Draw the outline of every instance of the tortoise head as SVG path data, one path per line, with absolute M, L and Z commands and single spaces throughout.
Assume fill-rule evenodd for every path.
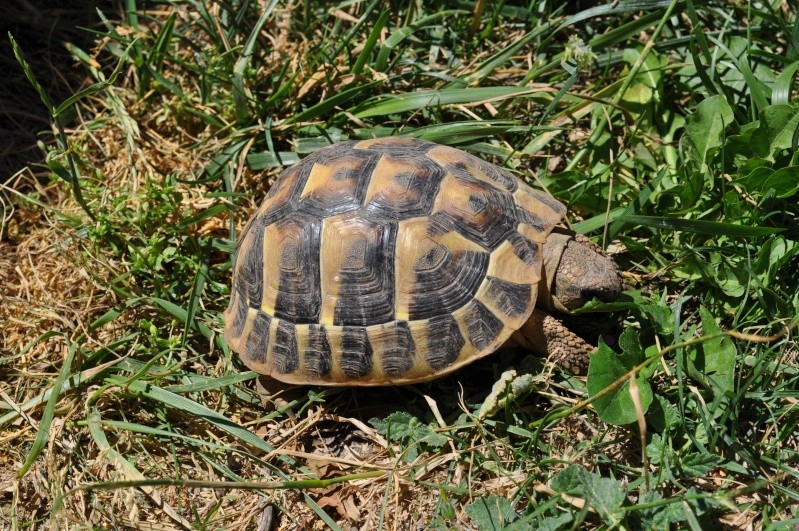
M 541 307 L 567 312 L 578 308 L 594 298 L 607 303 L 617 299 L 623 290 L 621 277 L 617 266 L 614 261 L 586 238 L 566 230 L 557 228 L 549 236 L 543 248 L 544 268 L 539 303 Z

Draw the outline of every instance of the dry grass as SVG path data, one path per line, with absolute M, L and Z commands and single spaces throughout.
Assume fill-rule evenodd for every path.
M 96 222 L 90 222 L 64 182 L 38 178 L 28 169 L 1 190 L 5 214 L 0 235 L 0 528 L 71 528 L 376 529 L 477 528 L 477 502 L 505 500 L 532 525 L 557 510 L 576 517 L 562 525 L 611 527 L 602 511 L 585 498 L 555 489 L 551 480 L 575 463 L 597 475 L 606 490 L 624 489 L 625 507 L 642 502 L 637 490 L 645 475 L 674 474 L 678 464 L 662 462 L 645 470 L 638 430 L 606 424 L 588 407 L 548 422 L 546 415 L 565 411 L 587 395 L 584 385 L 516 352 L 504 352 L 434 383 L 405 388 L 353 390 L 294 389 L 262 402 L 255 381 L 219 339 L 230 274 L 230 229 L 238 231 L 280 169 L 252 170 L 251 155 L 292 150 L 304 140 L 318 140 L 331 131 L 366 134 L 380 126 L 400 130 L 461 120 L 526 119 L 508 134 L 527 135 L 543 104 L 535 100 L 485 102 L 422 110 L 378 123 L 358 118 L 344 102 L 304 124 L 287 123 L 294 114 L 366 80 L 396 78 L 391 90 L 399 93 L 469 75 L 499 50 L 516 42 L 529 29 L 520 24 L 473 46 L 468 57 L 446 56 L 443 32 L 415 36 L 393 69 L 352 74 L 349 67 L 363 49 L 369 24 L 349 42 L 342 39 L 364 14 L 361 3 L 331 11 L 311 3 L 313 24 L 304 27 L 296 20 L 306 3 L 279 5 L 259 34 L 259 47 L 246 79 L 252 119 L 238 120 L 231 73 L 257 16 L 234 31 L 205 25 L 232 16 L 220 2 L 211 2 L 208 19 L 185 3 L 142 14 L 138 28 L 129 21 L 115 26 L 121 36 L 141 36 L 141 45 L 152 51 L 163 23 L 175 14 L 175 36 L 158 73 L 181 91 L 155 81 L 142 93 L 144 70 L 127 61 L 112 89 L 82 99 L 66 134 L 81 171 L 80 184 Z M 773 486 L 738 493 L 733 489 L 755 481 L 717 463 L 739 463 L 731 452 L 699 476 L 690 471 L 655 493 L 677 499 L 693 487 L 702 499 L 737 505 L 712 521 L 733 530 L 759 526 Z M 477 144 L 507 164 L 559 172 L 576 149 L 572 140 L 591 145 L 592 117 L 584 114 L 550 150 L 523 157 L 516 152 L 530 139 Z M 541 375 L 531 396 L 484 421 L 474 415 L 501 371 L 513 364 Z M 490 74 L 489 83 L 512 86 L 544 61 L 527 45 Z M 95 77 L 109 72 L 125 47 L 107 36 L 99 38 L 83 67 Z M 794 476 L 780 468 L 788 493 L 776 503 L 774 519 L 796 514 Z M 619 141 L 613 160 L 632 152 L 633 127 L 621 119 L 611 131 Z M 398 429 L 416 430 L 405 438 L 377 426 L 396 413 L 409 413 L 418 424 L 398 423 Z M 44 396 L 64 369 L 69 375 L 47 422 Z M 44 423 L 47 442 L 25 475 L 17 477 Z M 796 392 L 788 383 L 785 407 L 778 418 L 795 427 Z M 666 371 L 656 382 L 672 400 L 683 383 Z M 290 88 L 272 108 L 258 106 L 283 82 Z M 795 436 L 779 437 L 788 464 L 797 452 Z M 627 266 L 650 259 L 657 273 L 669 269 L 641 250 Z M 596 76 L 572 86 L 571 92 L 588 91 Z M 228 150 L 233 154 L 217 168 L 208 163 Z M 682 428 L 650 429 L 664 438 Z M 553 123 L 571 123 L 572 116 L 564 112 Z M 56 520 L 50 517 L 55 503 L 63 503 Z M 624 177 L 631 182 L 636 171 L 624 168 Z M 761 432 L 764 447 L 775 434 Z M 280 78 L 286 64 L 294 79 Z M 688 394 L 706 400 L 695 386 Z M 142 480 L 136 488 L 118 483 Z M 625 240 L 633 249 L 642 238 Z

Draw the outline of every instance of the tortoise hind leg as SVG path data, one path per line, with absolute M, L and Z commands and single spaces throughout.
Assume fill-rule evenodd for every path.
M 565 324 L 555 317 L 541 310 L 536 308 L 528 320 L 517 332 L 518 340 L 539 355 L 551 358 L 554 362 L 574 374 L 584 376 L 587 372 L 590 355 L 597 349 L 567 328 Z

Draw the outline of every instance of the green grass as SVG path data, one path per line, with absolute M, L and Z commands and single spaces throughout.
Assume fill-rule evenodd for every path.
M 6 210 L 0 235 L 0 392 L 0 523 L 14 529 L 47 524 L 54 504 L 58 521 L 102 527 L 139 526 L 145 521 L 195 528 L 254 528 L 269 506 L 284 529 L 318 524 L 332 528 L 627 529 L 725 528 L 794 529 L 799 521 L 799 346 L 794 338 L 799 311 L 799 107 L 794 83 L 799 64 L 799 17 L 794 6 L 720 2 L 625 1 L 578 11 L 569 2 L 486 3 L 478 32 L 471 32 L 473 1 L 431 7 L 418 2 L 298 2 L 290 11 L 284 4 L 195 0 L 152 5 L 126 1 L 126 21 L 107 21 L 94 50 L 70 49 L 88 77 L 85 88 L 63 102 L 47 102 L 57 134 L 42 149 L 52 179 L 21 191 L 4 190 Z M 521 352 L 502 352 L 431 384 L 388 389 L 302 389 L 262 404 L 254 378 L 227 347 L 221 333 L 237 233 L 283 167 L 332 142 L 402 133 L 456 146 L 505 167 L 569 204 L 574 227 L 611 250 L 632 289 L 623 300 L 607 307 L 625 323 L 617 354 L 601 345 L 586 380 L 575 378 Z M 492 385 L 510 366 L 523 375 L 518 393 L 490 395 Z M 479 413 L 484 402 L 497 402 L 491 414 Z

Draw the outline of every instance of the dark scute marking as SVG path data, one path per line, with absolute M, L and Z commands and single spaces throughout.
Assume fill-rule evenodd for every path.
M 479 161 L 478 166 L 485 174 L 507 190 L 513 192 L 518 188 L 519 182 L 518 178 L 506 170 L 488 162 L 478 159 Z
M 443 370 L 454 362 L 465 344 L 465 340 L 461 333 L 455 320 L 450 314 L 431 318 L 428 323 L 428 339 L 427 360 L 431 367 L 436 370 Z
M 473 297 L 487 272 L 490 258 L 489 253 L 460 250 L 452 251 L 446 250 L 446 256 L 432 269 L 427 269 L 430 263 L 425 255 L 416 266 L 416 283 L 412 290 L 414 294 L 409 304 L 409 320 L 420 320 L 450 312 L 463 306 Z
M 394 319 L 395 300 L 394 283 L 394 248 L 396 241 L 397 223 L 387 223 L 382 228 L 379 239 L 372 245 L 366 245 L 363 249 L 363 268 L 339 270 L 341 281 L 338 301 L 334 310 L 334 324 L 349 326 L 366 326 L 388 322 Z
M 245 350 L 247 358 L 255 362 L 263 364 L 267 362 L 267 351 L 269 342 L 271 318 L 266 314 L 259 311 L 254 319 L 252 328 L 247 338 L 245 346 Z
M 446 234 L 453 231 L 457 231 L 457 226 L 451 216 L 444 216 L 436 214 L 429 217 L 428 220 L 427 234 L 432 237 Z
M 341 368 L 347 377 L 355 379 L 361 378 L 371 373 L 373 368 L 373 360 L 372 362 L 373 351 L 364 327 L 343 327 L 342 337 Z
M 264 227 L 285 216 L 296 208 L 298 195 L 304 186 L 311 168 L 314 164 L 306 162 L 307 158 L 282 172 L 270 187 L 268 192 L 264 199 L 266 201 L 280 194 L 284 194 L 284 200 L 274 202 L 254 219 L 254 226 L 257 222 L 257 227 Z
M 566 211 L 566 207 L 559 201 L 553 196 L 548 193 L 540 191 L 541 190 L 532 189 L 532 195 L 538 200 L 544 204 L 550 209 L 561 216 L 565 215 Z
M 386 137 L 373 142 L 367 149 L 370 151 L 392 154 L 399 154 L 420 156 L 429 150 L 437 146 L 437 144 L 425 140 L 407 137 L 404 137 L 400 140 L 394 137 Z
M 487 294 L 491 299 L 496 301 L 499 308 L 504 314 L 513 317 L 518 317 L 524 314 L 529 309 L 532 287 L 528 284 L 518 284 L 510 282 L 497 278 L 488 276 L 487 279 Z
M 353 242 L 347 250 L 343 266 L 343 270 L 349 270 L 356 271 L 365 268 L 368 260 L 367 255 L 367 248 L 368 244 L 365 239 L 359 238 Z
M 245 253 L 237 252 L 237 262 L 235 269 L 236 273 L 235 277 L 236 289 L 242 299 L 246 301 L 250 308 L 260 309 L 262 301 L 263 289 L 263 247 L 264 231 L 258 227 L 249 232 L 248 237 L 253 243 Z
M 528 264 L 534 264 L 536 260 L 536 257 L 540 251 L 539 245 L 517 232 L 513 232 L 508 238 L 513 247 L 514 254 L 523 261 Z
M 499 334 L 502 330 L 504 325 L 501 320 L 494 315 L 487 307 L 475 299 L 470 304 L 465 317 L 469 338 L 472 344 L 480 350 L 485 349 Z
M 315 190 L 299 200 L 297 211 L 321 218 L 329 217 L 360 209 L 374 168 L 379 158 L 379 154 L 364 150 L 349 150 L 328 153 L 316 161 L 334 169 L 326 186 Z M 354 163 L 355 167 L 351 168 Z
M 429 250 L 417 263 L 415 267 L 416 271 L 426 271 L 439 267 L 448 256 L 448 251 L 443 245 L 437 245 Z
M 275 335 L 273 347 L 272 351 L 274 368 L 279 374 L 288 374 L 296 371 L 299 365 L 299 356 L 297 348 L 296 333 L 295 325 L 281 320 L 278 325 Z
M 518 178 L 507 171 L 476 156 L 462 152 L 465 160 L 454 164 L 448 169 L 459 176 L 470 175 L 474 175 L 472 167 L 492 180 L 499 187 L 508 191 L 513 192 L 518 188 L 519 182 Z
M 269 248 L 281 253 L 280 271 L 273 272 L 280 275 L 277 297 L 275 303 L 275 316 L 297 324 L 318 322 L 321 304 L 320 257 L 321 223 L 315 218 L 296 214 L 285 220 L 279 221 L 276 225 L 283 225 L 290 232 L 294 240 L 287 242 L 281 247 L 276 247 L 282 242 L 266 242 Z
M 489 205 L 487 205 L 485 196 L 475 194 L 470 196 L 469 201 L 470 207 L 474 212 L 478 212 L 486 208 Z
M 469 175 L 460 179 L 471 191 L 466 210 L 450 205 L 444 210 L 433 215 L 432 218 L 444 218 L 440 221 L 448 220 L 457 227 L 459 231 L 473 241 L 488 249 L 494 249 L 518 224 L 515 205 L 512 195 L 508 192 L 492 186 Z M 440 193 L 447 194 L 446 189 Z
M 517 218 L 523 223 L 532 227 L 537 232 L 543 233 L 548 231 L 550 229 L 549 225 L 540 218 L 533 215 L 531 213 L 517 205 L 516 210 Z
M 240 337 L 243 332 L 246 321 L 248 311 L 248 307 L 242 297 L 235 290 L 231 296 L 231 303 L 230 303 L 232 310 L 228 313 L 232 314 L 232 321 L 230 327 L 232 335 L 237 338 Z
M 441 183 L 446 173 L 434 162 L 416 150 L 409 153 L 390 152 L 384 155 L 389 161 L 401 166 L 410 166 L 406 171 L 400 171 L 393 176 L 393 184 L 375 194 L 363 208 L 366 213 L 382 218 L 394 220 L 400 220 L 429 214 L 432 210 Z
M 403 375 L 412 367 L 415 349 L 408 323 L 404 321 L 400 321 L 395 323 L 393 327 L 392 336 L 385 339 L 385 346 L 382 363 L 384 372 L 395 377 Z
M 307 348 L 304 355 L 304 361 L 305 371 L 309 376 L 316 377 L 324 377 L 330 374 L 332 366 L 332 352 L 327 338 L 326 331 L 323 325 L 311 325 L 309 328 L 309 336 Z

